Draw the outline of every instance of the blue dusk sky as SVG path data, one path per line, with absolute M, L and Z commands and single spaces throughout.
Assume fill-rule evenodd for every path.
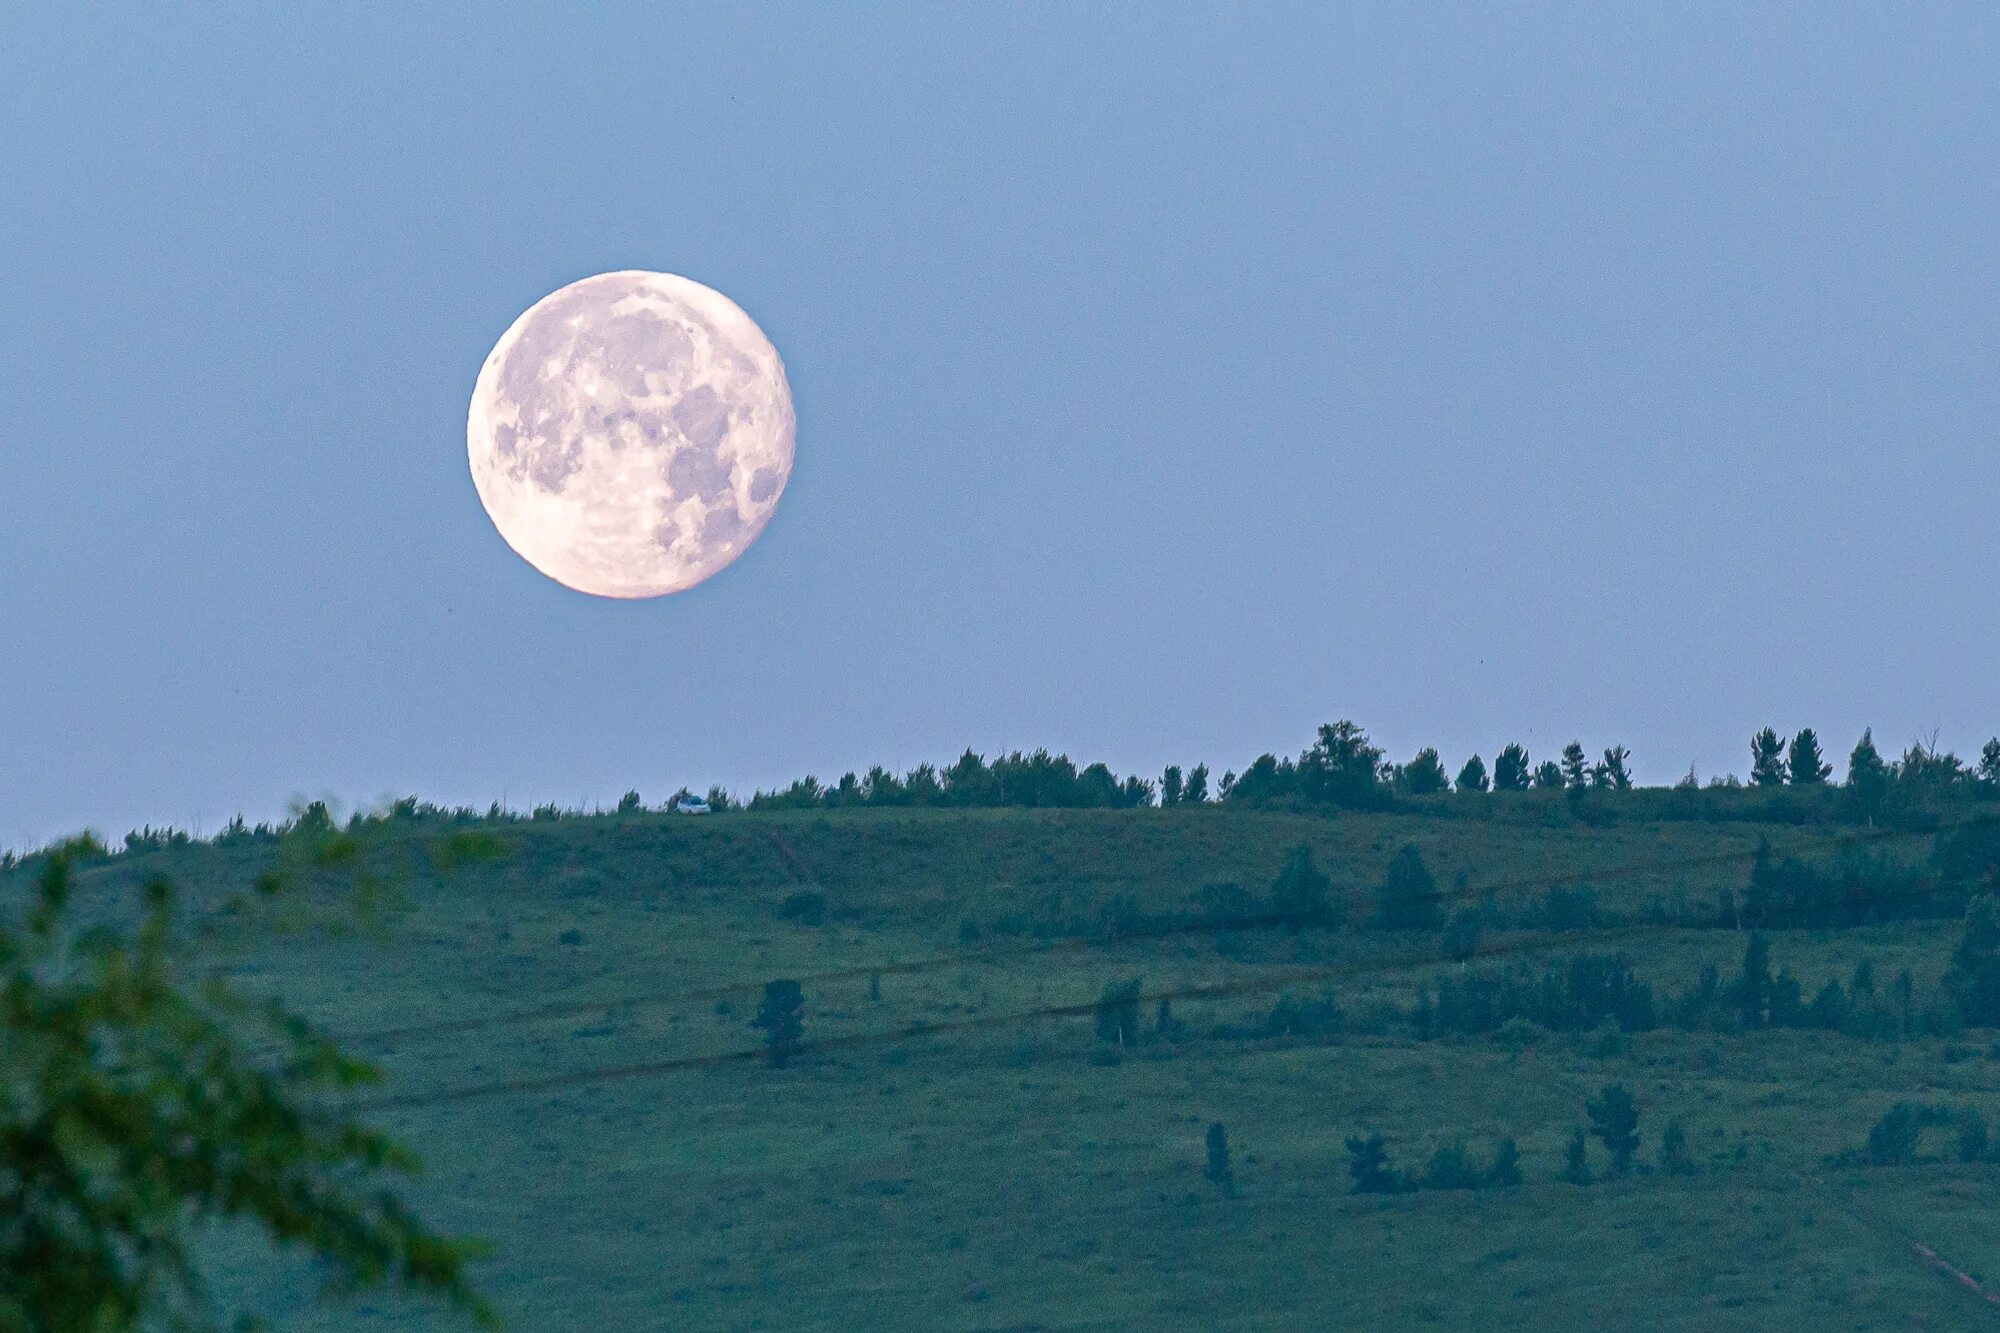
M 1930 732 L 1964 752 L 2000 728 L 1996 418 L 2000 420 L 2000 6 L 1969 5 L 343 5 L 16 5 L 0 26 L 0 846 L 76 830 L 272 817 L 297 797 L 584 804 L 719 782 L 734 788 L 1039 745 L 1130 771 L 1300 749 L 1321 720 L 1357 718 L 1396 756 L 1628 744 L 1642 781 L 1743 768 L 1754 728 L 1817 726 L 1840 758 L 1866 725 L 1888 751 Z M 730 294 L 784 356 L 798 411 L 797 469 L 767 532 L 737 564 L 687 594 L 623 603 L 568 592 L 513 555 L 483 513 L 466 468 L 465 411 L 482 359 L 517 314 L 565 282 L 619 267 L 676 271 Z

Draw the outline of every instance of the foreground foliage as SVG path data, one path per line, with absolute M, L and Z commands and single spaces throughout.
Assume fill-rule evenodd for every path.
M 31 901 L 0 921 L 0 1329 L 29 1330 L 209 1329 L 223 1326 L 198 1261 L 204 1224 L 233 1221 L 260 1227 L 273 1241 L 317 1259 L 335 1292 L 394 1284 L 434 1296 L 489 1325 L 493 1315 L 466 1281 L 469 1245 L 431 1232 L 382 1182 L 417 1171 L 418 1161 L 385 1135 L 337 1109 L 328 1096 L 377 1081 L 376 1070 L 345 1055 L 308 1022 L 274 1002 L 251 1002 L 216 980 L 195 981 L 176 943 L 174 894 L 163 878 L 148 882 L 136 927 L 73 927 L 71 851 L 49 854 Z

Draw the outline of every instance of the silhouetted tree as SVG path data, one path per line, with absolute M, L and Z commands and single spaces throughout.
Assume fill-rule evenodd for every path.
M 1398 783 L 1408 794 L 1418 796 L 1433 794 L 1447 790 L 1451 784 L 1436 748 L 1424 747 L 1409 763 L 1398 770 Z
M 1454 1141 L 1436 1149 L 1428 1162 L 1421 1181 L 1422 1188 L 1450 1190 L 1457 1189 L 1469 1190 L 1477 1188 L 1481 1182 L 1480 1173 L 1474 1169 L 1462 1141 Z
M 1900 1166 L 1913 1164 L 1916 1159 L 1926 1116 L 1922 1108 L 1907 1102 L 1898 1102 L 1871 1126 L 1867 1139 L 1866 1154 L 1870 1163 L 1876 1166 Z
M 1553 760 L 1546 760 L 1535 768 L 1533 778 L 1533 785 L 1539 789 L 1562 789 L 1565 785 L 1565 775 L 1562 766 Z
M 639 792 L 635 790 L 628 790 L 619 800 L 616 811 L 620 815 L 630 815 L 640 812 L 643 808 L 643 802 Z
M 1581 1186 L 1587 1186 L 1593 1183 L 1594 1177 L 1588 1162 L 1586 1130 L 1579 1128 L 1574 1131 L 1565 1148 L 1565 1165 L 1560 1178 L 1570 1184 Z
M 1208 802 L 1209 797 L 1209 771 L 1206 764 L 1197 764 L 1189 771 L 1181 799 L 1184 803 L 1197 804 Z
M 1620 791 L 1630 790 L 1633 780 L 1628 765 L 1630 752 L 1624 745 L 1616 745 L 1604 751 L 1602 762 L 1595 771 L 1597 785 Z
M 1108 984 L 1102 993 L 1096 1009 L 1095 1026 L 1098 1038 L 1122 1049 L 1136 1042 L 1140 1034 L 1139 1002 L 1142 986 L 1141 978 L 1125 982 Z
M 1531 766 L 1527 751 L 1519 744 L 1509 744 L 1500 751 L 1496 759 L 1493 771 L 1493 788 L 1497 791 L 1518 791 L 1528 788 L 1531 776 Z
M 1308 799 L 1343 806 L 1362 807 L 1374 804 L 1378 799 L 1381 777 L 1382 749 L 1371 744 L 1365 732 L 1350 720 L 1320 726 L 1316 742 L 1301 757 L 1296 769 L 1298 783 Z
M 1782 785 L 1786 778 L 1784 744 L 1774 729 L 1766 727 L 1754 735 L 1751 742 L 1752 760 L 1750 779 L 1752 785 L 1761 787 Z
M 1001 804 L 1001 790 L 999 782 L 982 757 L 969 748 L 942 775 L 947 801 L 954 806 L 988 806 Z
M 1378 893 L 1378 904 L 1374 922 L 1379 928 L 1402 930 L 1440 930 L 1444 919 L 1440 893 L 1415 844 L 1405 844 L 1390 861 Z
M 1675 1119 L 1668 1122 L 1663 1131 L 1658 1152 L 1658 1166 L 1663 1174 L 1684 1176 L 1696 1174 L 1696 1167 L 1691 1155 L 1685 1133 L 1679 1120 Z
M 767 1061 L 774 1067 L 784 1067 L 795 1052 L 803 1034 L 804 1002 L 800 982 L 790 979 L 778 979 L 765 984 L 760 1005 L 751 1025 L 765 1032 Z
M 1401 1192 L 1406 1188 L 1405 1178 L 1390 1163 L 1382 1134 L 1378 1131 L 1365 1138 L 1350 1136 L 1345 1139 L 1345 1146 L 1350 1158 L 1349 1170 L 1352 1194 L 1391 1194 Z
M 1639 1145 L 1637 1108 L 1629 1092 L 1622 1084 L 1610 1084 L 1603 1089 L 1597 1098 L 1586 1102 L 1586 1112 L 1591 1123 L 1591 1133 L 1601 1140 L 1611 1158 L 1614 1174 L 1624 1174 Z
M 1337 915 L 1337 908 L 1329 896 L 1331 881 L 1314 863 L 1310 846 L 1301 842 L 1290 851 L 1271 887 L 1271 902 L 1273 913 L 1284 919 L 1295 929 L 1304 924 L 1328 922 Z
M 1490 784 L 1486 768 L 1481 757 L 1476 754 L 1468 759 L 1459 772 L 1455 785 L 1460 792 L 1486 792 Z
M 1790 783 L 1795 786 L 1816 786 L 1824 784 L 1833 771 L 1831 765 L 1825 762 L 1819 741 L 1813 729 L 1808 727 L 1799 731 L 1790 742 L 1787 759 L 1787 769 Z
M 1176 765 L 1168 765 L 1163 772 L 1160 784 L 1161 806 L 1169 807 L 1179 803 L 1183 794 L 1184 782 L 1182 770 Z
M 909 804 L 907 789 L 903 781 L 879 765 L 871 767 L 863 779 L 861 796 L 863 803 L 870 806 L 891 807 Z
M 1976 772 L 1979 781 L 1988 786 L 2000 786 L 2000 738 L 1993 738 L 1986 742 L 1981 751 L 1981 756 Z
M 1216 1185 L 1226 1194 L 1234 1195 L 1233 1170 L 1225 1127 L 1221 1122 L 1213 1122 L 1206 1132 L 1206 1161 L 1204 1171 L 1205 1178 Z
M 1872 729 L 1867 729 L 1850 754 L 1846 785 L 1859 813 L 1870 817 L 1879 811 L 1887 789 L 1889 777 L 1887 768 L 1872 740 Z
M 1486 1174 L 1485 1183 L 1495 1188 L 1510 1188 L 1522 1184 L 1518 1147 L 1513 1137 L 1504 1137 L 1497 1143 L 1492 1164 Z
M 1565 787 L 1580 788 L 1587 784 L 1590 771 L 1585 753 L 1579 742 L 1573 741 L 1562 750 L 1561 771 Z
M 1964 1022 L 1970 1027 L 2000 1027 L 2000 913 L 1991 894 L 1973 898 L 1967 905 L 1961 937 L 1952 955 L 1952 967 L 1945 980 Z
M 1765 1027 L 1769 1021 L 1774 984 L 1770 968 L 1770 950 L 1768 938 L 1760 932 L 1753 931 L 1747 941 L 1740 973 L 1730 987 L 1729 997 L 1736 1007 L 1743 1027 L 1748 1030 Z
M 1481 915 L 1474 910 L 1462 910 L 1452 914 L 1444 929 L 1441 943 L 1445 957 L 1462 964 L 1477 956 L 1481 933 Z

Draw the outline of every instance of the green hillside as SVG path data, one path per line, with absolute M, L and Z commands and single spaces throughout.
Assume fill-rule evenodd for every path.
M 1966 886 L 1941 869 L 1934 834 L 1833 824 L 1588 818 L 1524 794 L 1516 818 L 1465 818 L 1462 811 L 1296 813 L 1229 807 L 1056 810 L 849 809 L 478 822 L 503 854 L 440 877 L 418 853 L 426 821 L 369 823 L 365 861 L 389 885 L 367 930 L 308 925 L 274 943 L 223 904 L 280 855 L 281 842 L 253 837 L 109 857 L 79 878 L 93 902 L 163 872 L 200 896 L 206 934 L 242 985 L 285 995 L 389 1071 L 378 1115 L 429 1162 L 415 1199 L 438 1224 L 492 1242 L 478 1277 L 517 1329 L 785 1328 L 1958 1327 L 1994 1313 L 1923 1261 L 1916 1240 L 1967 1271 L 2000 1273 L 2000 1166 L 1961 1143 L 2000 1112 L 1993 1043 L 1953 962 Z M 1845 858 L 1888 905 L 1926 893 L 1924 913 L 1759 932 L 1777 975 L 1759 1001 L 1734 991 L 1751 936 L 1733 918 L 1787 859 L 1829 867 Z M 1579 955 L 1624 956 L 1651 1015 L 1595 1013 L 1582 981 L 1547 1014 L 1480 1027 L 1478 978 L 1523 974 L 1522 995 Z M 1420 1182 L 1438 1150 L 1462 1142 L 1477 1174 L 1506 1137 L 1519 1147 L 1521 1184 L 1354 1194 L 1347 1140 L 1381 1132 L 1394 1169 Z M 324 1309 L 296 1272 L 243 1253 L 234 1271 L 287 1328 L 428 1327 L 438 1315 L 382 1302 Z M 1588 1101 L 1616 1083 L 1637 1103 L 1639 1151 L 1626 1172 L 1591 1138 L 1588 1186 L 1558 1179 Z M 1409 846 L 1432 878 L 1447 931 L 1371 929 L 1385 875 Z M 801 982 L 804 1040 L 782 1068 L 764 1061 L 756 1017 L 767 981 Z M 1288 861 L 1302 845 L 1326 880 L 1324 910 L 1273 914 Z M 1869 1161 L 1870 1127 L 1899 1101 L 1922 1107 L 1916 1150 Z M 1207 1133 L 1225 1125 L 1233 1189 L 1204 1174 Z M 1691 1174 L 1659 1155 L 1669 1120 L 1683 1128 Z M 1131 981 L 1136 1001 L 1098 1006 L 1107 989 Z

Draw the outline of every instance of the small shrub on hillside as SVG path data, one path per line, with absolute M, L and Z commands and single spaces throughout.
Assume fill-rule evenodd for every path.
M 1421 1181 L 1421 1187 L 1426 1189 L 1465 1190 L 1476 1189 L 1481 1183 L 1480 1173 L 1474 1169 L 1462 1141 L 1455 1141 L 1438 1148 L 1430 1158 Z
M 779 979 L 766 984 L 758 1011 L 752 1022 L 753 1026 L 764 1030 L 768 1062 L 774 1067 L 783 1067 L 794 1053 L 803 1036 L 804 1002 L 800 982 L 789 979 Z
M 1216 1185 L 1226 1194 L 1234 1195 L 1233 1170 L 1225 1127 L 1221 1122 L 1213 1122 L 1206 1132 L 1206 1159 L 1203 1176 Z
M 1588 1162 L 1587 1143 L 1587 1131 L 1578 1127 L 1567 1142 L 1565 1150 L 1565 1163 L 1560 1179 L 1574 1185 L 1587 1186 L 1593 1183 L 1594 1177 Z
M 1378 892 L 1378 905 L 1372 924 L 1381 929 L 1437 931 L 1443 927 L 1444 917 L 1440 891 L 1415 844 L 1407 844 L 1392 858 Z
M 1352 1194 L 1390 1194 L 1403 1192 L 1409 1187 L 1406 1178 L 1390 1162 L 1382 1134 L 1378 1131 L 1365 1138 L 1352 1136 L 1345 1138 L 1345 1146 L 1350 1158 L 1349 1167 Z
M 1522 1183 L 1518 1146 L 1512 1137 L 1501 1138 L 1496 1146 L 1493 1161 L 1486 1174 L 1484 1184 L 1496 1188 L 1512 1188 Z
M 827 896 L 821 891 L 798 891 L 790 894 L 781 902 L 778 915 L 780 919 L 797 921 L 809 926 L 820 926 L 824 923 L 827 907 Z
M 1602 1141 L 1612 1160 L 1613 1174 L 1624 1175 L 1639 1145 L 1637 1107 L 1629 1091 L 1621 1084 L 1610 1084 L 1603 1089 L 1597 1098 L 1586 1101 L 1586 1111 L 1591 1124 L 1591 1133 Z
M 1990 1131 L 1985 1117 L 1975 1110 L 1968 1108 L 1961 1112 L 1958 1122 L 1958 1160 L 1963 1163 L 1975 1163 L 1987 1160 L 1990 1152 Z
M 1679 1119 L 1669 1121 L 1662 1133 L 1657 1159 L 1660 1171 L 1665 1175 L 1686 1176 L 1695 1174 L 1697 1168 L 1692 1158 L 1686 1136 Z
M 1142 979 L 1133 979 L 1127 982 L 1107 984 L 1095 1008 L 1095 1031 L 1099 1039 L 1122 1049 L 1136 1042 L 1140 1034 L 1139 1000 L 1142 987 Z

